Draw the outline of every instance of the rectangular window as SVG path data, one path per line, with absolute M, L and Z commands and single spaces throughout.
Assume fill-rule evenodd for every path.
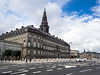
M 34 40 L 33 44 L 33 47 L 36 47 L 36 42 Z
M 31 35 L 29 33 L 29 37 L 31 37 Z
M 40 51 L 38 51 L 38 55 L 40 55 Z
M 33 50 L 33 54 L 35 55 L 36 54 L 36 50 Z
M 24 41 L 23 45 L 25 48 L 26 45 Z
M 28 50 L 28 54 L 30 54 L 30 50 Z
M 23 39 L 23 35 L 22 33 L 22 37 Z
M 38 41 L 38 49 L 40 47 L 40 43 Z
M 24 37 L 26 37 L 26 34 L 24 34 Z
M 30 42 L 28 42 L 28 47 L 30 47 Z
M 40 39 L 40 37 L 37 38 Z
M 36 39 L 37 37 L 35 34 L 33 38 Z
M 42 49 L 42 45 L 41 43 L 41 47 Z

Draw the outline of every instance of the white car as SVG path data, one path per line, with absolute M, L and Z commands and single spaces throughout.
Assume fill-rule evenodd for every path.
M 76 58 L 76 62 L 79 61 L 79 62 L 82 61 L 86 61 L 86 58 Z

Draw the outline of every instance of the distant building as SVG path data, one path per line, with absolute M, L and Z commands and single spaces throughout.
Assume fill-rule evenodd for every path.
M 79 57 L 79 51 L 77 50 L 71 50 L 70 54 L 71 52 L 71 57 Z
M 0 57 L 2 57 L 3 53 L 3 51 L 4 53 L 6 49 L 7 50 L 18 51 L 22 52 L 22 44 L 14 42 L 7 41 L 3 40 L 0 40 Z
M 90 58 L 88 57 L 93 58 L 98 58 L 99 56 L 100 55 L 96 52 L 92 52 L 88 54 L 86 51 L 84 54 L 84 52 L 80 54 L 80 57 L 86 58 Z
M 22 26 L 20 29 L 16 28 L 17 29 L 13 31 L 12 29 L 11 32 L 7 32 L 4 34 L 3 32 L 2 35 L 0 37 L 2 39 L 13 42 L 21 43 L 23 44 L 22 57 L 42 58 L 53 58 L 51 57 L 56 58 L 64 58 L 69 57 L 70 53 L 70 45 L 61 39 L 50 34 L 49 31 L 49 26 L 47 20 L 46 11 L 44 8 L 44 11 L 41 24 L 40 26 L 41 27 L 37 29 L 37 27 L 36 29 L 33 25 L 25 26 L 27 27 Z

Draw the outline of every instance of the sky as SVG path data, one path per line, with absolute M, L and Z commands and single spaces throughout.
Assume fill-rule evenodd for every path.
M 54 35 L 58 37 L 63 39 L 65 41 L 70 44 L 71 48 L 71 49 L 76 50 L 80 50 L 78 51 L 83 52 L 85 48 L 86 52 L 87 51 L 89 50 L 93 52 L 100 52 L 100 16 L 100 0 L 15 0 L 0 0 L 0 34 L 8 32 L 10 32 L 10 30 L 16 30 L 14 29 L 19 28 L 22 26 L 34 25 L 34 27 L 39 28 L 40 25 L 42 20 L 43 13 L 43 9 L 46 8 L 48 22 L 50 29 L 51 36 L 52 35 Z M 73 43 L 70 43 L 71 42 Z

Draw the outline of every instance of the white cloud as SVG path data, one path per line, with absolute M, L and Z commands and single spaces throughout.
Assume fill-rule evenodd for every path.
M 95 13 L 92 13 L 96 16 L 99 16 L 100 18 L 100 0 L 97 0 L 97 4 L 99 5 L 94 6 L 91 10 Z
M 61 10 L 61 8 L 66 2 L 66 4 L 72 0 L 63 0 L 65 1 L 59 0 L 60 1 L 56 0 L 55 1 L 53 0 L 15 0 L 17 1 L 11 0 L 0 0 L 0 10 L 3 10 L 1 11 L 0 12 L 0 33 L 8 31 L 11 29 L 15 29 L 17 26 L 18 28 L 22 26 L 22 25 L 24 26 L 32 24 L 36 27 L 38 28 L 40 24 L 42 19 L 43 11 L 44 7 L 46 7 L 47 13 L 48 22 L 50 27 L 50 33 L 62 38 L 63 39 L 67 42 L 72 42 L 71 49 L 79 49 L 79 50 L 81 53 L 84 49 L 85 48 L 92 51 L 96 51 L 100 52 L 99 49 L 100 49 L 99 44 L 100 46 L 100 34 L 99 36 L 100 28 L 100 19 L 98 18 L 93 18 L 93 16 L 91 15 L 84 15 L 78 16 L 77 12 L 72 12 L 71 16 Z M 97 11 L 93 13 L 95 14 L 94 15 L 98 13 L 99 16 L 99 12 L 100 13 L 98 8 L 100 8 L 97 6 L 95 7 L 93 7 L 92 11 Z M 9 15 L 6 14 L 10 13 L 9 14 Z M 61 2 L 61 6 L 60 4 Z M 5 11 L 7 12 L 4 12 Z M 10 11 L 12 12 L 9 12 Z M 6 15 L 8 16 L 5 16 Z

